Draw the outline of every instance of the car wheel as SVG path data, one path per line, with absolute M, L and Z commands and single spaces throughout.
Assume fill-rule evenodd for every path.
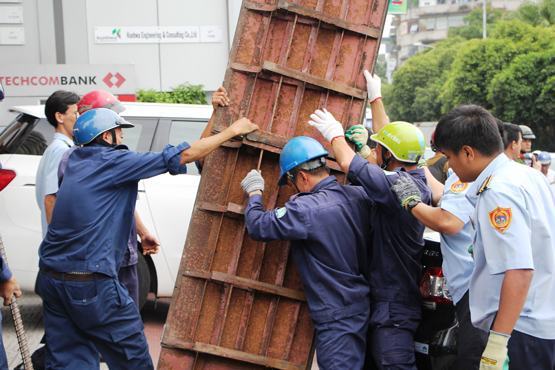
M 139 284 L 138 290 L 139 292 L 139 310 L 142 310 L 147 300 L 147 297 L 150 290 L 151 280 L 150 271 L 145 257 L 140 252 L 138 255 L 138 261 L 137 268 Z

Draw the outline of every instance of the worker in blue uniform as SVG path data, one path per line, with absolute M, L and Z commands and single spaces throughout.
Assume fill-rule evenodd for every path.
M 84 146 L 74 150 L 69 158 L 63 181 L 58 192 L 51 223 L 39 251 L 40 259 L 37 289 L 43 300 L 44 323 L 47 341 L 46 369 L 99 369 L 99 351 L 111 369 L 153 369 L 138 308 L 116 277 L 126 248 L 133 218 L 139 180 L 168 172 L 175 175 L 186 172 L 186 163 L 192 162 L 216 149 L 219 145 L 235 136 L 251 132 L 258 127 L 245 118 L 239 120 L 218 134 L 189 144 L 184 142 L 174 147 L 169 145 L 161 152 L 135 153 L 121 145 L 123 129 L 127 124 L 116 112 L 99 107 L 81 115 L 73 128 L 76 144 Z
M 370 138 L 377 143 L 376 154 L 377 164 L 372 164 L 356 154 L 347 143 L 342 124 L 337 121 L 330 112 L 324 109 L 315 111 L 311 116 L 310 125 L 315 126 L 331 144 L 337 161 L 353 183 L 362 185 L 368 196 L 375 204 L 375 210 L 372 221 L 372 257 L 370 263 L 370 279 L 372 311 L 370 321 L 370 348 L 376 365 L 381 369 L 416 369 L 414 349 L 414 335 L 421 317 L 421 300 L 418 286 L 421 272 L 420 264 L 424 243 L 423 237 L 424 227 L 421 223 L 401 207 L 391 187 L 400 176 L 410 176 L 416 183 L 421 192 L 423 202 L 431 204 L 431 194 L 427 185 L 424 171 L 416 166 L 425 149 L 423 133 L 416 127 L 407 122 L 395 122 L 386 124 Z
M 127 290 L 137 306 L 141 309 L 140 300 L 138 268 L 139 259 L 138 254 L 137 235 L 141 240 L 141 250 L 144 255 L 157 254 L 160 248 L 158 239 L 152 234 L 144 224 L 141 219 L 138 212 L 135 212 L 135 219 L 131 227 L 131 232 L 127 242 L 128 248 L 125 253 L 118 271 L 118 279 Z M 118 114 L 124 111 L 125 107 L 121 103 L 115 95 L 103 90 L 93 90 L 83 96 L 77 104 L 80 115 L 91 109 L 104 108 L 110 109 Z M 58 167 L 58 181 L 61 183 L 68 159 L 75 147 L 64 153 Z
M 330 177 L 325 158 L 329 153 L 316 140 L 301 135 L 292 139 L 285 145 L 280 156 L 280 186 L 288 182 L 298 191 L 283 207 L 266 211 L 263 205 L 264 178 L 255 169 L 248 173 L 240 185 L 249 196 L 245 217 L 248 233 L 254 240 L 290 240 L 292 256 L 300 273 L 316 335 L 316 351 L 319 368 L 323 370 L 340 369 L 358 370 L 363 368 L 366 349 L 366 337 L 369 314 L 369 287 L 366 271 L 370 238 L 370 221 L 372 204 L 361 187 L 340 185 L 334 175 Z

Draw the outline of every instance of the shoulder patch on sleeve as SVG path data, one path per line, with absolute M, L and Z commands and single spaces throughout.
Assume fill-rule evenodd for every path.
M 287 210 L 285 207 L 280 207 L 282 208 L 277 208 L 275 211 L 276 216 L 278 219 L 282 217 L 286 214 Z
M 506 208 L 498 207 L 493 210 L 489 212 L 489 219 L 491 226 L 499 232 L 504 233 L 510 226 L 512 219 L 512 213 L 511 208 Z
M 468 187 L 468 183 L 464 183 L 459 180 L 455 181 L 450 187 L 450 191 L 454 193 L 460 193 L 464 191 Z

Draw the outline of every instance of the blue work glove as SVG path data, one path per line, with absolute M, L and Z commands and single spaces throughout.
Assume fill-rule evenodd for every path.
M 249 172 L 241 182 L 241 186 L 244 191 L 248 194 L 257 191 L 264 191 L 264 179 L 259 171 L 254 169 Z
M 487 344 L 481 358 L 480 366 L 480 370 L 503 370 L 508 369 L 508 352 L 507 347 L 510 336 L 508 335 L 490 330 Z
M 416 205 L 422 202 L 421 197 L 421 193 L 417 186 L 407 173 L 399 173 L 399 177 L 392 186 L 391 189 L 396 195 L 402 207 L 403 208 L 408 211 L 412 210 Z

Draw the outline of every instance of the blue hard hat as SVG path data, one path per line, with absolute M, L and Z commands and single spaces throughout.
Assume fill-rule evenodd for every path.
M 279 185 L 283 185 L 286 183 L 287 179 L 285 175 L 291 170 L 298 166 L 311 160 L 323 157 L 328 156 L 328 153 L 322 145 L 316 140 L 310 137 L 304 136 L 297 136 L 288 141 L 286 145 L 283 148 L 279 159 L 280 169 Z
M 538 155 L 538 161 L 543 165 L 549 165 L 551 162 L 551 157 L 550 153 L 546 152 L 540 152 Z
M 115 112 L 109 109 L 103 108 L 89 110 L 82 114 L 77 120 L 74 126 L 73 131 L 74 140 L 76 145 L 84 145 L 89 143 L 103 133 L 117 127 L 126 128 L 134 127 L 135 126 L 125 120 Z

